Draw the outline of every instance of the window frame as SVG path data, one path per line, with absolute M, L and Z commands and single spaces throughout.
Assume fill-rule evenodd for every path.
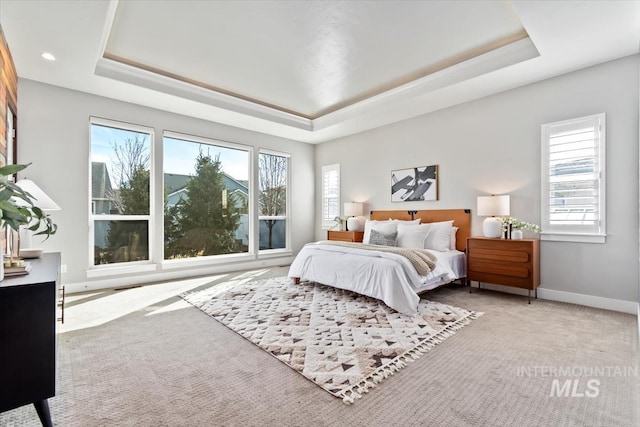
M 255 244 L 256 252 L 259 257 L 278 255 L 291 252 L 291 167 L 291 154 L 273 150 L 260 148 L 256 151 L 258 156 L 257 163 L 257 175 L 256 180 L 259 181 L 260 172 L 259 171 L 260 165 L 259 158 L 260 154 L 278 156 L 287 158 L 286 195 L 285 216 L 263 216 L 259 214 L 260 209 L 258 201 L 256 204 L 255 214 L 257 219 L 256 224 L 256 240 Z M 259 234 L 259 223 L 260 219 L 285 219 L 285 247 L 274 249 L 260 249 Z M 259 182 L 257 182 L 256 189 L 256 201 L 259 196 Z
M 605 243 L 606 239 L 606 119 L 605 112 L 592 115 L 556 122 L 541 125 L 541 230 L 541 240 L 552 241 L 595 243 Z M 550 210 L 549 198 L 550 190 L 550 166 L 549 162 L 550 138 L 553 133 L 553 128 L 586 126 L 585 125 L 593 126 L 596 131 L 595 141 L 597 154 L 593 156 L 595 169 L 598 176 L 597 180 L 598 194 L 598 218 L 597 225 L 590 227 L 571 225 L 551 225 L 549 220 Z
M 154 247 L 155 242 L 154 235 L 155 220 L 154 211 L 155 197 L 154 176 L 155 172 L 154 165 L 155 129 L 151 127 L 98 117 L 89 116 L 89 137 L 88 180 L 88 200 L 89 244 L 87 277 L 99 277 L 111 274 L 123 274 L 155 270 L 154 259 L 155 254 Z M 91 137 L 93 125 L 106 127 L 140 133 L 149 134 L 149 214 L 143 215 L 94 214 L 92 175 L 92 148 L 93 142 Z M 95 264 L 95 221 L 147 221 L 148 227 L 148 260 L 122 262 L 107 264 Z
M 326 180 L 325 178 L 328 173 L 337 173 L 337 187 L 336 191 L 337 195 L 337 200 L 338 212 L 336 216 L 340 216 L 341 208 L 340 210 L 341 202 L 341 177 L 340 164 L 338 163 L 322 166 L 321 177 L 321 204 L 320 209 L 321 227 L 324 231 L 333 228 L 336 224 L 334 218 L 325 217 L 325 205 L 328 198 L 324 196 L 326 193 L 325 184 Z

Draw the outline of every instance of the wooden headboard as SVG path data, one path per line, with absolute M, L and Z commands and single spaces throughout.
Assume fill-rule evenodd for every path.
M 422 223 L 438 222 L 452 220 L 454 221 L 453 225 L 459 228 L 456 237 L 456 249 L 460 251 L 466 251 L 467 238 L 471 236 L 471 213 L 470 209 L 451 209 L 447 210 L 388 210 L 370 211 L 370 220 L 386 220 L 390 219 L 409 220 L 420 218 Z

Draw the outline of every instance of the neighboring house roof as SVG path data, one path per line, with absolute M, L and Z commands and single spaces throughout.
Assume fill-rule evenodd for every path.
M 192 176 L 188 175 L 164 173 L 164 182 L 165 194 L 172 195 L 184 191 L 188 183 L 192 178 Z M 248 194 L 248 181 L 244 180 L 237 180 L 223 172 L 223 182 L 224 188 L 231 192 L 235 192 L 239 191 L 245 194 Z
M 184 189 L 192 177 L 189 175 L 182 175 L 178 174 L 164 173 L 164 184 L 165 194 L 170 195 L 174 193 Z
M 104 162 L 92 162 L 92 199 L 107 199 L 107 193 L 113 190 L 111 184 L 107 167 Z M 185 191 L 187 185 L 193 176 L 187 175 L 164 173 L 164 185 L 165 191 L 168 196 Z M 237 180 L 223 172 L 223 184 L 226 189 L 231 192 L 240 192 L 248 195 L 248 181 L 244 180 Z
M 92 199 L 105 199 L 107 192 L 112 190 L 111 182 L 106 164 L 103 162 L 92 162 Z

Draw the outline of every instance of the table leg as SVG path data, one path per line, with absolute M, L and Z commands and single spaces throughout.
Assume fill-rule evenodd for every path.
M 54 427 L 52 422 L 48 403 L 46 399 L 38 402 L 34 402 L 34 406 L 39 417 L 43 427 Z

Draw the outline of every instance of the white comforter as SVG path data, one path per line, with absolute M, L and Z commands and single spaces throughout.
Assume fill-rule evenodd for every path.
M 417 288 L 422 291 L 439 285 L 456 279 L 455 273 L 451 269 L 448 262 L 441 262 L 438 251 L 430 251 L 439 258 L 436 267 L 428 276 L 420 276 L 412 265 L 405 257 L 392 253 L 380 252 L 348 247 L 334 246 L 320 242 L 304 246 L 290 267 L 288 276 L 348 290 L 382 300 L 390 307 L 402 313 L 412 315 L 417 314 L 417 307 L 420 298 L 416 292 Z

